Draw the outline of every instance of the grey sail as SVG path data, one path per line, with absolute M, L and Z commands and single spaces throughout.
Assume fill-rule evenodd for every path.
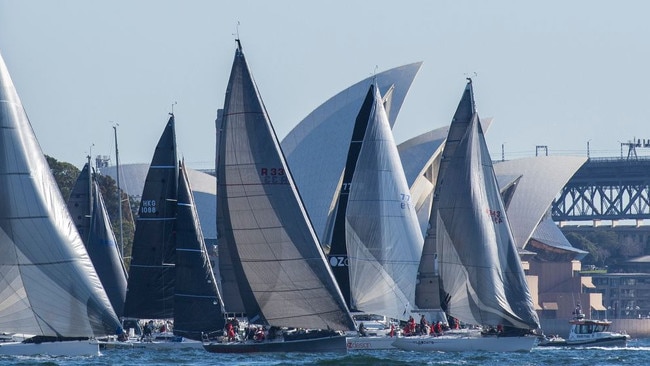
M 423 239 L 404 173 L 383 104 L 377 88 L 372 84 L 357 119 L 350 151 L 356 164 L 347 163 L 344 176 L 349 179 L 346 191 L 346 203 L 343 212 L 339 203 L 337 214 L 343 214 L 343 228 L 336 224 L 335 228 L 343 229 L 342 237 L 348 257 L 349 274 L 351 301 L 351 308 L 364 312 L 385 315 L 392 318 L 407 320 L 414 305 L 415 282 L 423 244 Z M 353 150 L 355 144 L 360 145 Z M 337 217 L 335 222 L 341 222 Z
M 467 323 L 496 326 L 501 325 L 522 329 L 539 329 L 539 323 L 511 231 L 482 129 L 472 103 L 472 116 L 460 140 L 454 136 L 448 141 L 450 148 L 445 147 L 433 203 L 432 220 L 435 224 L 443 306 L 447 313 Z M 467 90 L 472 101 L 472 87 L 470 79 Z M 459 120 L 464 126 L 467 120 Z M 447 165 L 443 172 L 442 163 Z M 450 134 L 454 127 L 453 120 Z
M 119 322 L 68 211 L 29 122 L 4 62 L 0 56 L 0 188 L 0 274 L 0 331 L 58 337 L 87 337 L 114 334 Z
M 297 191 L 269 118 L 251 76 L 243 53 L 239 47 L 235 54 L 225 99 L 222 126 L 218 136 L 217 169 L 217 221 L 220 244 L 227 246 L 237 278 L 249 322 L 280 326 L 336 330 L 353 329 L 354 324 L 331 272 Z
M 437 221 L 432 208 L 429 218 L 429 223 L 424 242 L 423 250 L 420 262 L 418 280 L 416 286 L 416 306 L 421 309 L 441 309 L 437 252 L 436 245 L 436 229 Z M 474 104 L 471 84 L 467 84 L 451 123 L 447 135 L 441 160 L 438 169 L 437 182 L 443 182 L 445 173 L 449 166 L 450 160 L 449 158 L 454 154 L 459 142 L 467 130 L 472 117 Z M 437 198 L 440 184 L 436 183 L 433 196 Z
M 201 341 L 203 334 L 208 334 L 223 330 L 225 322 L 223 314 L 223 305 L 212 269 L 201 228 L 195 203 L 185 167 L 181 165 L 179 171 L 178 198 L 176 218 L 176 275 L 174 305 L 174 334 Z
M 108 215 L 104 201 L 93 173 L 89 170 L 89 165 L 85 164 L 72 190 L 67 203 L 69 211 L 86 247 L 88 253 L 116 314 L 121 317 L 126 295 L 127 279 L 127 274 Z
M 176 251 L 173 229 L 176 216 L 176 207 L 178 176 L 177 156 L 174 115 L 171 115 L 157 144 L 145 181 L 136 223 L 124 313 L 126 317 L 136 318 L 163 319 L 174 317 L 174 284 L 175 276 L 174 267 Z
M 226 243 L 227 237 L 218 234 L 217 246 L 218 254 L 218 264 L 220 279 L 220 288 L 224 303 L 225 308 L 228 313 L 237 313 L 241 314 L 246 312 L 241 296 L 237 279 L 230 254 L 227 248 L 230 246 Z M 223 109 L 217 110 L 216 129 L 220 134 L 223 127 Z M 215 152 L 217 155 L 219 151 L 219 139 L 217 139 Z M 215 154 L 215 161 L 218 159 Z

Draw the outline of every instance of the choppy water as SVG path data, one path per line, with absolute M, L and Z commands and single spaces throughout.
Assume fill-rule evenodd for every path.
M 393 366 L 406 365 L 515 365 L 520 366 L 543 365 L 583 365 L 587 366 L 616 365 L 650 365 L 650 339 L 634 339 L 629 342 L 627 348 L 588 348 L 582 349 L 540 348 L 528 353 L 500 353 L 478 352 L 450 353 L 418 353 L 395 350 L 385 351 L 353 351 L 346 355 L 334 354 L 269 354 L 247 355 L 224 355 L 208 353 L 202 350 L 173 350 L 115 349 L 102 351 L 102 356 L 69 358 L 57 357 L 0 357 L 0 365 L 181 365 L 266 365 L 389 365 Z

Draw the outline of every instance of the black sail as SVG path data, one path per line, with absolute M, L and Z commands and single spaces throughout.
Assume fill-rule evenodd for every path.
M 121 317 L 126 296 L 127 274 L 119 248 L 111 226 L 106 207 L 94 175 L 89 168 L 89 164 L 85 164 L 71 192 L 67 205 L 77 229 L 81 235 L 92 262 L 113 307 L 117 315 Z
M 136 224 L 129 275 L 128 287 L 124 312 L 125 317 L 162 319 L 174 317 L 174 288 L 175 276 L 174 267 L 176 251 L 173 228 L 176 215 L 176 208 L 178 169 L 174 116 L 172 115 L 169 119 L 157 145 L 146 178 Z
M 175 310 L 174 319 L 174 334 L 201 341 L 203 333 L 208 334 L 216 332 L 224 328 L 223 306 L 205 244 L 192 192 L 185 168 L 181 164 L 179 174 L 178 197 L 176 219 L 176 276 L 174 306 Z

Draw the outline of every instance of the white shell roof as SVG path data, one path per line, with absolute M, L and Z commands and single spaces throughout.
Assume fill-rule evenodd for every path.
M 586 157 L 564 156 L 540 156 L 494 163 L 495 174 L 504 176 L 523 175 L 518 183 L 507 211 L 508 218 L 511 226 L 515 242 L 519 249 L 523 249 L 540 222 L 549 209 L 553 200 L 568 181 L 586 161 Z
M 370 85 L 375 81 L 383 98 L 392 87 L 392 92 L 387 110 L 390 124 L 393 126 L 406 95 L 422 63 L 418 62 L 388 70 L 363 80 L 342 91 L 318 107 L 300 122 L 280 143 L 301 196 L 319 239 L 323 239 L 327 220 L 337 187 L 344 168 L 355 120 Z

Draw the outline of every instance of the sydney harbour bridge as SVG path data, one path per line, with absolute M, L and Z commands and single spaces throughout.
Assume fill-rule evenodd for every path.
M 628 153 L 625 157 L 621 149 L 621 158 L 591 158 L 578 170 L 561 191 L 552 204 L 551 212 L 553 220 L 557 222 L 588 221 L 596 223 L 600 220 L 612 220 L 613 224 L 620 220 L 635 220 L 639 225 L 643 219 L 650 219 L 650 157 L 646 156 L 642 157 L 636 155 L 636 147 L 650 147 L 650 140 L 627 144 Z

